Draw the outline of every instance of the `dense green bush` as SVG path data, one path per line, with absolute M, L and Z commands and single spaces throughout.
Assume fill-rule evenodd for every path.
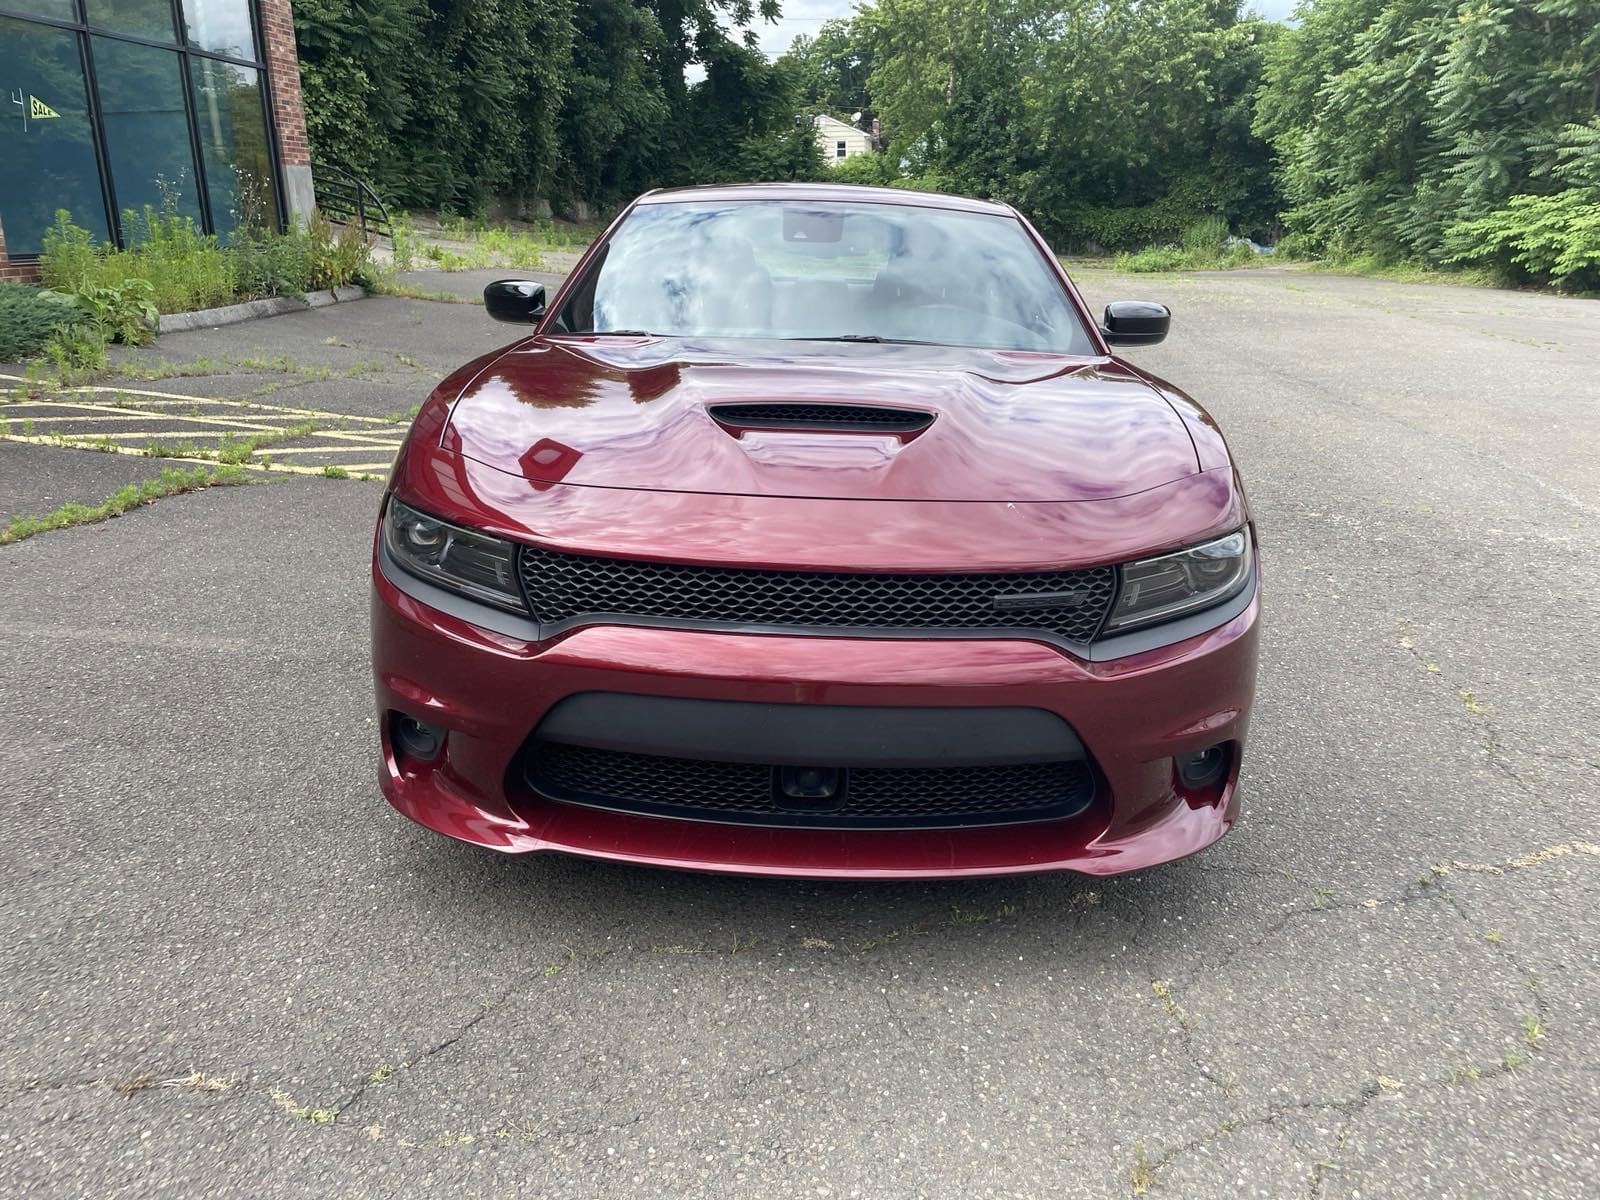
M 1315 236 L 1301 231 L 1284 235 L 1274 246 L 1274 258 L 1285 261 L 1304 261 L 1322 258 L 1325 248 Z
M 1221 257 L 1229 234 L 1227 222 L 1219 216 L 1212 215 L 1193 222 L 1185 229 L 1182 240 L 1183 249 L 1193 258 L 1201 259 Z
M 1445 233 L 1448 261 L 1487 266 L 1511 275 L 1588 291 L 1600 289 L 1600 116 L 1587 124 L 1569 126 L 1562 131 L 1555 149 L 1558 161 L 1551 174 L 1567 188 L 1552 194 L 1520 194 L 1510 197 L 1504 206 L 1480 218 L 1456 223 Z
M 1227 229 L 1228 222 L 1222 208 L 1238 208 L 1242 203 L 1235 193 L 1217 185 L 1204 175 L 1189 173 L 1175 180 L 1166 194 L 1148 204 L 1093 204 L 1071 203 L 1035 217 L 1061 250 L 1122 250 L 1152 245 L 1182 242 L 1189 230 L 1199 227 Z M 1240 226 L 1249 229 L 1248 219 Z
M 1293 252 L 1320 253 L 1336 261 L 1388 264 L 1469 264 L 1528 279 L 1594 286 L 1600 177 L 1581 178 L 1584 162 L 1600 163 L 1600 131 L 1594 124 L 1600 105 L 1600 3 L 1588 0 L 1310 0 L 1297 10 L 1299 21 L 1269 46 L 1264 84 L 1257 94 L 1254 129 L 1275 145 L 1290 232 L 1304 237 Z
M 37 288 L 16 284 L 0 284 L 0 362 L 10 362 L 39 352 L 58 329 L 79 324 L 87 320 L 87 315 L 78 309 L 71 298 Z
M 1115 257 L 1114 270 L 1139 273 L 1158 273 L 1184 270 L 1190 266 L 1191 255 L 1183 249 L 1174 245 L 1148 247 L 1137 252 L 1125 252 Z
M 76 295 L 90 288 L 121 289 L 129 280 L 142 280 L 150 286 L 150 298 L 158 312 L 179 312 L 218 306 L 232 301 L 236 293 L 232 264 L 217 239 L 201 233 L 190 218 L 159 213 L 147 206 L 141 214 L 129 212 L 123 216 L 129 249 L 94 243 L 89 233 L 73 224 L 66 210 L 58 211 L 55 226 L 46 231 L 41 259 L 41 275 L 45 285 Z
M 898 173 L 890 156 L 879 154 L 865 154 L 846 158 L 827 170 L 825 178 L 828 182 L 872 186 L 885 186 L 899 183 Z
M 153 301 L 154 289 L 148 281 L 136 278 L 125 280 L 118 286 L 104 286 L 87 283 L 80 285 L 75 294 L 78 306 L 88 315 L 92 324 L 108 340 L 130 345 L 141 345 L 152 340 L 159 313 Z
M 976 190 L 964 187 L 961 181 L 954 177 L 935 170 L 926 170 L 922 172 L 895 178 L 891 182 L 892 186 L 907 190 L 964 195 L 977 195 Z
M 226 241 L 201 233 L 190 219 L 146 209 L 143 214 L 125 213 L 124 226 L 130 233 L 127 249 L 97 243 L 62 210 L 45 236 L 41 265 L 42 280 L 50 287 L 76 297 L 114 341 L 137 342 L 139 324 L 127 315 L 147 302 L 145 315 L 153 325 L 156 314 L 190 311 L 270 296 L 303 296 L 305 292 L 372 281 L 371 242 L 354 225 L 335 228 L 318 212 L 307 225 L 296 225 L 283 234 L 243 230 Z
M 1553 195 L 1520 195 L 1512 197 L 1505 207 L 1485 217 L 1451 227 L 1451 241 L 1471 244 L 1449 256 L 1450 261 L 1495 264 L 1514 274 L 1584 290 L 1600 290 L 1600 192 L 1575 189 Z
M 313 273 L 312 250 L 309 238 L 292 233 L 286 236 L 249 231 L 236 236 L 227 250 L 232 261 L 235 294 L 246 298 L 301 295 L 308 290 Z
M 44 344 L 42 353 L 52 361 L 61 380 L 66 383 L 74 383 L 107 365 L 107 334 L 100 325 L 90 321 L 68 326 L 59 327 Z
M 1192 223 L 1184 230 L 1180 245 L 1168 244 L 1148 247 L 1137 252 L 1119 254 L 1114 261 L 1115 269 L 1130 272 L 1166 272 L 1182 270 L 1216 270 L 1247 265 L 1255 262 L 1257 257 L 1251 247 L 1240 241 L 1230 246 L 1227 223 L 1217 216 L 1209 216 Z

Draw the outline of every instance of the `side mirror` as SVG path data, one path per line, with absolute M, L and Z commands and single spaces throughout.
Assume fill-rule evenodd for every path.
M 1129 346 L 1157 344 L 1165 339 L 1169 331 L 1171 317 L 1170 310 L 1164 305 L 1155 302 L 1126 300 L 1112 302 L 1106 306 L 1101 332 L 1108 344 Z
M 545 286 L 537 282 L 521 280 L 501 280 L 490 283 L 484 288 L 483 297 L 488 314 L 495 320 L 511 323 L 526 324 L 537 322 L 546 312 Z

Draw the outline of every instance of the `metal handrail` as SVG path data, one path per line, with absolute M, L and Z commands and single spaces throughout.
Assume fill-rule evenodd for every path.
M 334 163 L 318 162 L 312 164 L 313 182 L 318 206 L 330 219 L 348 223 L 353 220 L 365 232 L 393 236 L 393 224 L 386 206 L 371 185 L 347 168 Z

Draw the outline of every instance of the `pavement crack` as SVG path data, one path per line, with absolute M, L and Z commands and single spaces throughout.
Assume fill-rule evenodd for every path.
M 79 1078 L 73 1077 L 50 1079 L 31 1077 L 18 1081 L 9 1081 L 0 1085 L 0 1091 L 12 1095 L 24 1095 L 45 1092 L 62 1091 L 109 1085 L 113 1082 L 103 1075 L 90 1078 Z
M 1523 749 L 1522 752 L 1533 757 L 1574 764 L 1596 771 L 1600 771 L 1600 761 L 1583 755 L 1565 753 L 1546 749 Z
M 849 1049 L 854 1043 L 843 1039 L 811 1047 L 781 1065 L 770 1067 L 750 1073 L 743 1077 L 733 1090 L 732 1095 L 741 1101 L 756 1083 L 780 1078 L 796 1070 L 819 1057 L 841 1050 Z
M 1185 1054 L 1195 1071 L 1220 1091 L 1232 1103 L 1236 1102 L 1235 1081 L 1225 1079 L 1206 1063 L 1194 1041 L 1192 1025 L 1188 1016 L 1179 1003 L 1168 981 L 1156 979 L 1151 981 L 1151 991 L 1161 1002 L 1168 1016 L 1172 1019 L 1182 1038 Z
M 1295 922 L 1308 917 L 1355 911 L 1369 911 L 1382 907 L 1405 907 L 1413 904 L 1431 902 L 1438 898 L 1437 890 L 1431 886 L 1435 881 L 1426 875 L 1421 882 L 1408 886 L 1397 895 L 1384 898 L 1369 898 L 1357 901 L 1332 902 L 1322 897 L 1308 905 L 1295 905 L 1285 909 L 1253 937 L 1230 948 L 1213 961 L 1203 964 L 1184 976 L 1174 977 L 1177 985 L 1186 988 L 1202 976 L 1219 972 L 1239 956 L 1259 947 Z
M 1454 872 L 1463 872 L 1497 876 L 1542 865 L 1572 855 L 1600 857 L 1600 846 L 1586 841 L 1573 841 L 1551 845 L 1509 858 L 1498 864 L 1457 860 L 1443 860 L 1429 869 L 1432 876 L 1444 876 Z
M 615 1132 L 634 1127 L 642 1123 L 648 1114 L 644 1110 L 623 1121 L 595 1123 L 587 1126 L 567 1128 L 553 1131 L 557 1136 L 582 1138 L 595 1136 L 599 1134 Z
M 1477 1080 L 1507 1077 L 1541 1055 L 1550 1036 L 1548 1024 L 1552 1010 L 1534 975 L 1507 944 L 1499 941 L 1493 948 L 1529 989 L 1532 1012 L 1526 1016 L 1518 1048 L 1506 1048 L 1498 1061 L 1482 1067 L 1472 1064 L 1443 1075 L 1409 1084 L 1379 1076 L 1348 1096 L 1275 1105 L 1254 1114 L 1232 1118 L 1208 1132 L 1165 1151 L 1149 1168 L 1153 1179 L 1182 1157 L 1244 1129 L 1270 1126 L 1285 1119 L 1309 1113 L 1335 1111 L 1340 1114 L 1330 1151 L 1343 1150 L 1351 1125 L 1380 1095 L 1405 1091 L 1422 1092 L 1460 1085 L 1464 1079 Z M 1470 872 L 1492 876 L 1528 869 L 1571 855 L 1600 855 L 1600 847 L 1583 841 L 1549 846 L 1493 864 L 1450 860 L 1434 865 L 1419 883 L 1386 900 L 1370 899 L 1357 902 L 1293 908 L 1274 920 L 1259 936 L 1229 952 L 1210 972 L 1251 947 L 1257 946 L 1299 918 L 1312 914 L 1404 906 L 1423 901 L 1442 903 L 1469 926 L 1473 921 L 1458 899 L 1437 884 L 1440 878 L 1453 872 Z M 1235 1101 L 1235 1087 L 1209 1070 L 1193 1043 L 1193 1028 L 1170 981 L 1153 980 L 1152 989 L 1184 1036 L 1186 1050 L 1197 1071 Z M 1341 1167 L 1330 1155 L 1314 1162 L 1307 1177 L 1307 1197 L 1318 1200 L 1324 1195 L 1328 1173 Z
M 1508 752 L 1500 723 L 1496 718 L 1493 706 L 1482 702 L 1473 688 L 1458 685 L 1457 694 L 1471 720 L 1481 725 L 1482 735 L 1476 740 L 1488 764 L 1509 781 L 1518 792 L 1541 809 L 1557 828 L 1566 829 L 1566 814 L 1552 804 L 1542 792 L 1519 773 Z M 1406 617 L 1396 619 L 1394 638 L 1398 647 L 1412 658 L 1433 679 L 1445 679 L 1447 674 L 1440 664 L 1426 657 L 1414 644 L 1414 628 Z M 1586 758 L 1532 750 L 1518 750 L 1533 756 L 1568 760 L 1600 770 L 1600 764 Z
M 902 1017 L 891 999 L 887 988 L 881 988 L 880 993 L 887 1014 L 890 1020 L 895 1026 L 904 1040 L 911 1040 L 911 1034 Z
M 1331 1100 L 1310 1100 L 1272 1106 L 1255 1115 L 1230 1119 L 1221 1123 L 1213 1129 L 1177 1146 L 1169 1148 L 1149 1166 L 1153 1178 L 1159 1179 L 1161 1172 L 1188 1154 L 1232 1136 L 1242 1130 L 1272 1127 L 1283 1120 L 1312 1113 L 1334 1110 L 1343 1113 L 1335 1144 L 1342 1146 L 1346 1128 L 1354 1113 L 1358 1112 L 1385 1090 L 1375 1080 L 1353 1096 Z M 1320 1172 L 1328 1163 L 1325 1159 L 1313 1165 L 1310 1181 L 1311 1196 L 1320 1196 Z
M 519 974 L 496 999 L 483 1003 L 479 1010 L 447 1036 L 413 1060 L 402 1065 L 409 1071 L 418 1068 L 455 1046 L 487 1019 L 501 1009 L 524 984 L 543 972 L 544 968 L 526 970 Z M 369 1087 L 378 1081 L 373 1074 L 369 1074 L 345 1097 L 332 1106 L 339 1118 L 363 1099 Z

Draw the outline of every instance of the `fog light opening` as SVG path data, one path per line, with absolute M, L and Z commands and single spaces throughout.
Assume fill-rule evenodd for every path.
M 442 755 L 445 738 L 445 728 L 399 713 L 395 713 L 392 733 L 395 748 L 401 756 L 425 763 L 432 763 Z
M 1223 742 L 1196 751 L 1175 755 L 1174 761 L 1178 777 L 1182 785 L 1187 789 L 1198 790 L 1213 786 L 1226 775 L 1230 761 L 1230 743 Z

